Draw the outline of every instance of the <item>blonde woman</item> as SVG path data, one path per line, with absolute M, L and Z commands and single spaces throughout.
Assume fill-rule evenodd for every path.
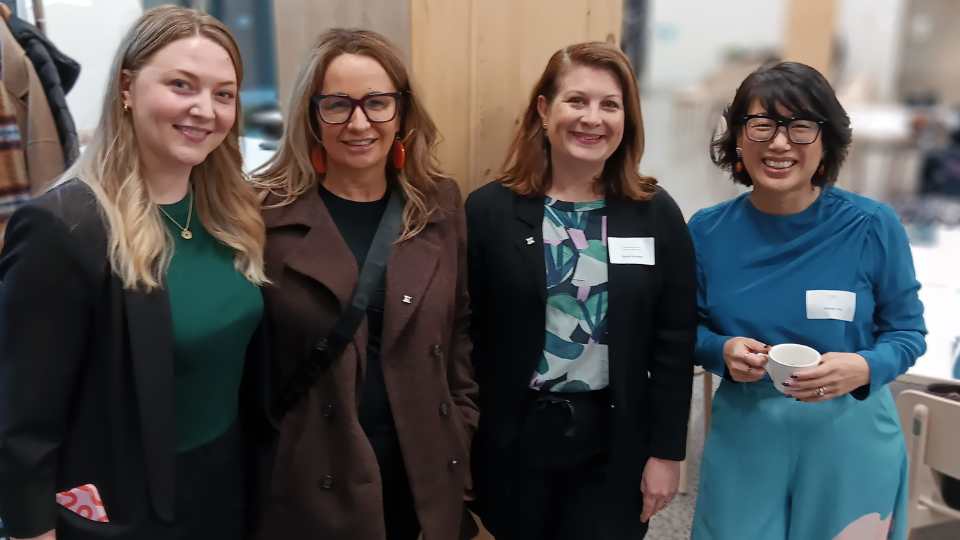
M 11 219 L 0 261 L 0 514 L 14 538 L 73 539 L 173 539 L 242 538 L 244 527 L 243 437 L 238 422 L 240 388 L 248 347 L 261 320 L 264 234 L 256 196 L 242 175 L 237 123 L 242 69 L 236 42 L 222 22 L 193 10 L 165 7 L 147 11 L 126 35 L 114 59 L 96 137 L 63 183 L 16 213 Z
M 255 180 L 268 194 L 263 215 L 267 227 L 266 268 L 273 285 L 265 291 L 266 313 L 272 329 L 271 354 L 284 413 L 261 538 L 313 538 L 355 540 L 414 539 L 452 539 L 458 536 L 469 477 L 468 452 L 477 418 L 476 390 L 470 365 L 464 217 L 458 186 L 438 172 L 433 153 L 438 132 L 420 102 L 395 48 L 377 33 L 355 30 L 332 30 L 320 36 L 300 71 L 289 107 L 289 120 L 280 151 Z M 353 293 L 359 282 L 369 285 L 368 302 L 358 302 Z M 371 275 L 380 254 L 386 270 Z M 351 318 L 359 325 L 345 330 L 342 321 Z

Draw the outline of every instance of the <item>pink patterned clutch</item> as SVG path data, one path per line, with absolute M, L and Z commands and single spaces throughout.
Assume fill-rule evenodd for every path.
M 56 494 L 56 501 L 58 504 L 80 516 L 89 520 L 107 523 L 109 520 L 104 506 L 98 490 L 93 484 L 87 484 L 62 492 Z

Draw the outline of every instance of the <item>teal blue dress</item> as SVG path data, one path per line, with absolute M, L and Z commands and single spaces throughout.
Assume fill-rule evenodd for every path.
M 794 215 L 769 215 L 756 210 L 747 194 L 696 213 L 689 225 L 697 254 L 699 326 L 696 354 L 698 363 L 711 372 L 724 375 L 723 343 L 732 336 L 749 336 L 770 345 L 790 342 L 808 345 L 822 352 L 852 352 L 864 356 L 870 368 L 870 383 L 850 393 L 821 403 L 803 403 L 781 395 L 767 378 L 755 383 L 737 383 L 725 377 L 714 400 L 712 422 L 704 452 L 693 534 L 695 540 L 798 540 L 848 538 L 906 538 L 906 452 L 895 406 L 887 384 L 906 371 L 925 350 L 923 311 L 906 233 L 890 207 L 840 189 L 827 187 L 810 207 Z M 814 301 L 825 291 L 850 303 L 825 310 Z

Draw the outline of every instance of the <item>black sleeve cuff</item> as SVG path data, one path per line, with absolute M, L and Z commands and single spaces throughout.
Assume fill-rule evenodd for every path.
M 861 401 L 864 400 L 870 396 L 870 384 L 862 385 L 849 393 L 856 399 Z

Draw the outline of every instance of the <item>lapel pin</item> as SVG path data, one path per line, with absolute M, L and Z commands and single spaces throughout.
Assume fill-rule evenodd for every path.
M 402 302 L 406 304 L 411 304 L 413 299 L 410 295 L 403 295 L 402 298 Z
M 535 242 L 534 237 L 531 236 L 526 238 L 525 241 L 527 245 L 534 245 Z

